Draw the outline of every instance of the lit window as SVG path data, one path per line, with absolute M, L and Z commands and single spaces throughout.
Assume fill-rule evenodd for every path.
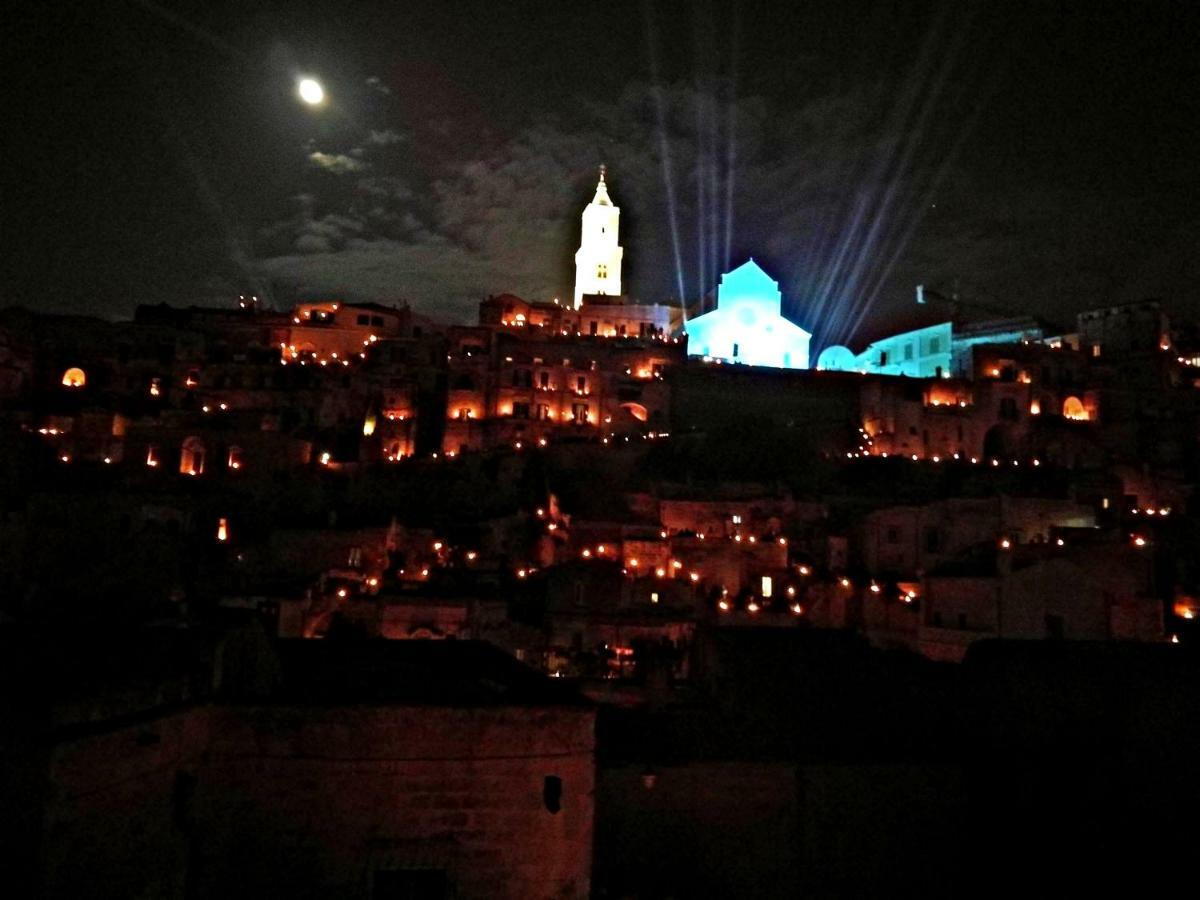
M 1065 418 L 1077 421 L 1088 421 L 1090 418 L 1090 414 L 1078 397 L 1070 396 L 1064 401 L 1063 408 L 1063 415 Z
M 81 388 L 85 386 L 86 382 L 86 374 L 81 368 L 73 367 L 66 370 L 62 377 L 61 382 L 64 387 L 73 388 Z
M 773 580 L 771 576 L 762 576 L 761 581 L 761 594 L 763 598 L 771 598 L 773 591 Z
M 183 474 L 196 476 L 203 472 L 205 463 L 205 448 L 203 444 L 198 438 L 190 437 L 184 441 L 181 450 L 179 471 Z

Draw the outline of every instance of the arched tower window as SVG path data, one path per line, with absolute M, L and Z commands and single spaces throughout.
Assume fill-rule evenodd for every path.
M 64 387 L 71 388 L 83 388 L 86 384 L 86 374 L 81 368 L 73 367 L 66 370 L 63 374 L 61 382 Z

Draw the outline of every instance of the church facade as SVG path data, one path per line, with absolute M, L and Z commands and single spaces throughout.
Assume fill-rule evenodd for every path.
M 686 326 L 689 355 L 757 366 L 798 369 L 808 369 L 811 333 L 785 318 L 781 311 L 781 294 L 778 284 L 753 259 L 723 275 L 717 293 L 717 308 L 689 321 Z

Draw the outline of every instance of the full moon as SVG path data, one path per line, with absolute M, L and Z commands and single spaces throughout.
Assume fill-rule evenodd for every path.
M 322 102 L 325 96 L 324 91 L 320 83 L 311 78 L 304 78 L 299 82 L 298 91 L 300 98 L 306 103 L 310 105 L 316 105 Z

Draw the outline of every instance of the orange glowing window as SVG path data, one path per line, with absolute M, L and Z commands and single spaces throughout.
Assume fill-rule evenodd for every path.
M 1063 407 L 1063 415 L 1065 418 L 1077 421 L 1088 421 L 1090 418 L 1090 414 L 1078 397 L 1072 396 L 1068 396 L 1064 402 Z
M 181 474 L 196 476 L 204 471 L 206 451 L 203 443 L 197 437 L 190 437 L 184 441 L 181 450 L 179 470 Z
M 73 388 L 83 388 L 86 384 L 86 374 L 81 368 L 73 367 L 66 370 L 62 377 L 61 382 L 64 387 Z

